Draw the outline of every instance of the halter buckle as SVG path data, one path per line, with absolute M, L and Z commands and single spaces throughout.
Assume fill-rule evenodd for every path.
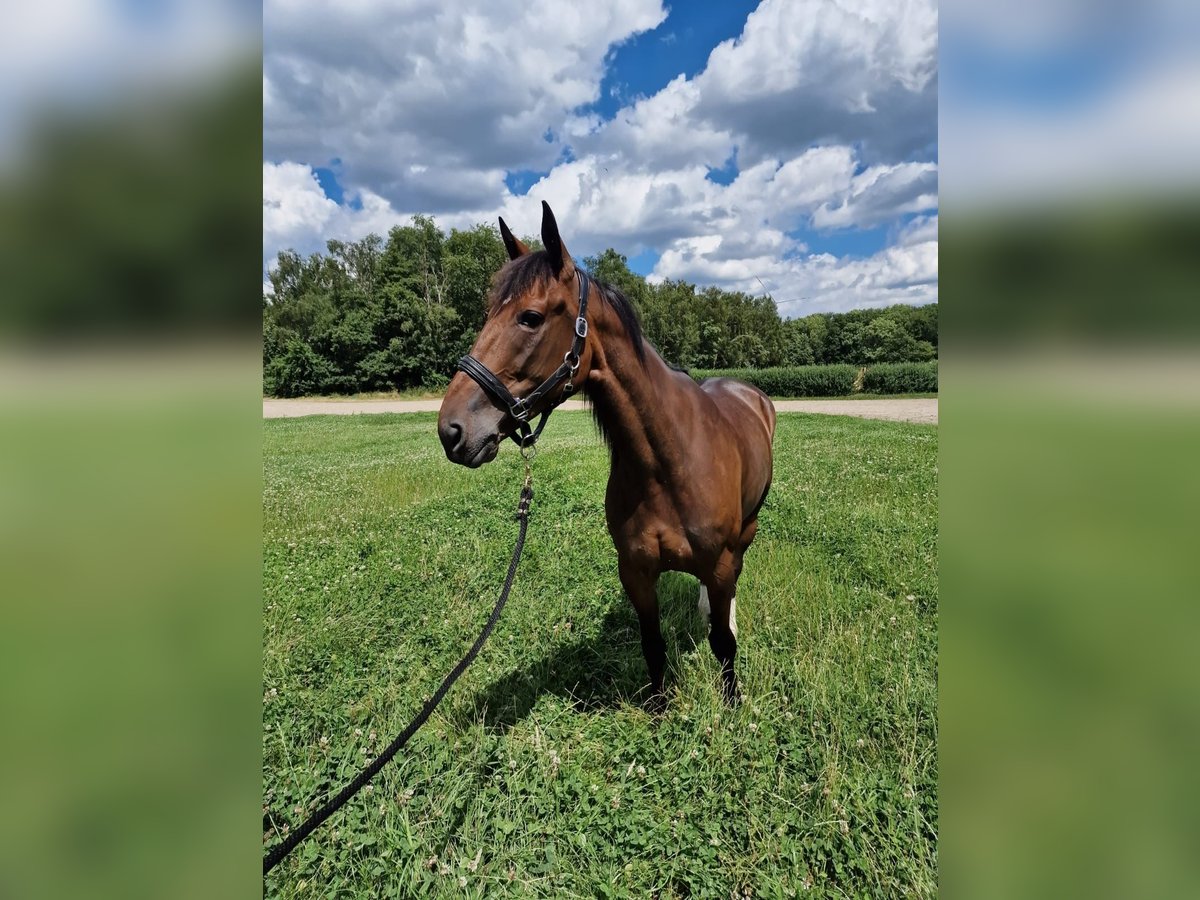
M 575 335 L 581 339 L 586 339 L 588 332 L 588 322 L 582 315 L 576 318 L 575 327 Z
M 510 415 L 519 422 L 524 422 L 528 421 L 530 414 L 529 408 L 524 398 L 516 398 L 510 409 Z

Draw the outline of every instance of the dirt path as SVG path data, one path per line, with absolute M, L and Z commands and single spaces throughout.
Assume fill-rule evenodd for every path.
M 844 415 L 865 418 L 933 424 L 938 422 L 938 398 L 898 398 L 892 399 L 823 400 L 775 400 L 776 411 Z M 437 412 L 441 403 L 440 399 L 406 401 L 388 400 L 285 400 L 263 399 L 263 418 L 283 418 L 313 415 L 337 415 L 370 413 Z M 583 401 L 569 401 L 560 408 L 567 410 L 584 409 Z

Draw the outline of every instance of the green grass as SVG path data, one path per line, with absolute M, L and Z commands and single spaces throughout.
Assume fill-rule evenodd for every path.
M 645 673 L 634 615 L 621 590 L 602 512 L 608 457 L 585 413 L 561 413 L 551 422 L 534 468 L 535 501 L 525 557 L 506 613 L 483 653 L 400 757 L 266 879 L 267 895 L 286 897 L 929 897 L 937 889 L 937 428 L 787 413 L 778 420 L 775 481 L 740 583 L 738 670 L 746 700 L 731 710 L 719 699 L 719 674 L 696 609 L 697 583 L 687 575 L 667 574 L 659 589 L 669 653 L 669 709 L 657 718 L 642 707 Z M 264 807 L 297 825 L 304 809 L 346 781 L 408 721 L 473 640 L 495 600 L 516 532 L 512 519 L 522 470 L 511 444 L 492 465 L 473 472 L 447 463 L 435 435 L 435 413 L 266 420 L 264 523 Z
M 825 397 L 772 397 L 773 400 L 820 400 L 824 399 L 851 400 L 910 399 L 937 399 L 940 394 L 933 392 L 917 392 L 901 394 L 859 392 L 853 394 Z

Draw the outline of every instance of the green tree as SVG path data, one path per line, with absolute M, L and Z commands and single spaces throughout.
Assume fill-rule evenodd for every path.
M 409 225 L 392 227 L 386 240 L 372 234 L 356 242 L 328 241 L 325 252 L 303 257 L 290 250 L 280 253 L 269 274 L 270 287 L 262 302 L 264 390 L 284 395 L 444 385 L 483 324 L 492 278 L 508 259 L 496 228 L 486 224 L 444 234 L 429 217 L 415 216 Z M 928 360 L 937 356 L 937 305 L 817 314 L 783 322 L 772 299 L 671 280 L 653 284 L 630 269 L 627 258 L 611 248 L 582 262 L 592 275 L 624 292 L 639 313 L 645 335 L 669 363 L 690 368 L 714 368 Z

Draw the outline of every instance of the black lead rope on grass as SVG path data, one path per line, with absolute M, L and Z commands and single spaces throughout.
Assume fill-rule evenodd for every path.
M 270 871 L 327 819 L 358 793 L 397 753 L 426 721 L 455 682 L 474 660 L 497 623 L 510 593 L 525 542 L 530 506 L 533 495 L 530 476 L 527 472 L 516 516 L 519 526 L 519 532 L 502 590 L 495 606 L 481 633 L 465 656 L 446 677 L 438 689 L 412 721 L 378 757 L 367 766 L 335 797 L 313 813 L 304 823 L 268 852 L 264 858 L 263 869 L 264 876 Z

